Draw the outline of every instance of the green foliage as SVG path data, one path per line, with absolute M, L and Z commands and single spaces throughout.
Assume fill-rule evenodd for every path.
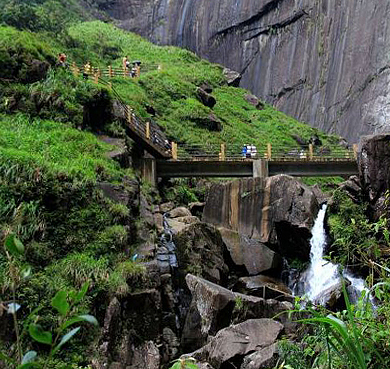
M 164 201 L 172 201 L 177 204 L 182 204 L 187 205 L 192 202 L 200 201 L 198 197 L 204 195 L 203 189 L 200 189 L 193 186 L 191 179 L 173 179 L 169 185 L 165 186 L 162 190 L 162 196 Z
M 27 29 L 33 31 L 46 31 L 54 34 L 63 33 L 67 26 L 71 23 L 82 18 L 82 10 L 75 0 L 28 0 L 2 0 L 2 12 L 0 16 L 0 22 L 14 27 L 20 29 Z
M 84 299 L 89 287 L 88 283 L 85 283 L 79 292 L 62 290 L 58 291 L 51 301 L 51 306 L 59 313 L 58 325 L 54 332 L 48 331 L 39 323 L 39 316 L 35 314 L 40 310 L 36 308 L 25 320 L 24 329 L 28 329 L 29 334 L 34 341 L 50 346 L 49 360 L 79 331 L 81 327 L 79 326 L 69 331 L 68 328 L 76 323 L 85 322 L 95 325 L 98 325 L 96 318 L 91 315 L 77 315 L 77 305 Z M 8 262 L 8 271 L 11 281 L 10 286 L 12 294 L 12 300 L 6 301 L 0 301 L 0 308 L 12 315 L 13 319 L 16 338 L 16 344 L 15 357 L 10 357 L 1 352 L 0 357 L 6 362 L 20 369 L 35 368 L 47 368 L 47 362 L 42 366 L 33 362 L 37 356 L 37 352 L 31 350 L 22 355 L 22 339 L 24 332 L 20 330 L 17 313 L 21 307 L 17 302 L 17 290 L 20 284 L 30 276 L 31 268 L 20 268 L 19 259 L 24 257 L 25 249 L 23 244 L 15 235 L 11 233 L 6 236 L 4 243 L 4 248 Z
M 10 27 L 0 26 L 0 81 L 13 79 L 27 82 L 31 81 L 32 76 L 30 75 L 31 64 L 33 60 L 45 61 L 53 64 L 54 62 L 55 48 L 47 43 L 44 38 L 39 38 L 28 32 L 20 32 Z M 0 91 L 0 99 L 2 93 Z
M 190 357 L 183 357 L 185 358 L 180 358 L 176 360 L 172 366 L 171 365 L 170 369 L 198 369 L 198 366 L 195 364 L 196 360 Z
M 385 252 L 383 258 L 381 258 L 382 252 L 386 250 L 388 246 L 386 239 L 387 229 L 387 222 L 383 217 L 377 223 L 371 223 L 366 216 L 367 210 L 367 204 L 363 203 L 358 205 L 353 202 L 343 190 L 336 190 L 333 195 L 333 200 L 330 207 L 330 214 L 329 218 L 330 234 L 334 241 L 331 247 L 332 255 L 336 261 L 344 265 L 356 265 L 359 267 L 367 267 L 371 265 L 371 260 L 381 260 L 386 264 Z

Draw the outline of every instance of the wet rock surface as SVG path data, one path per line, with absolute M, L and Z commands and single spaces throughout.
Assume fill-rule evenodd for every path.
M 222 184 L 215 184 L 210 188 L 202 220 L 226 228 L 259 241 L 285 257 L 297 257 L 305 260 L 309 258 L 311 231 L 319 206 L 317 199 L 312 190 L 295 179 L 285 175 L 278 175 L 264 179 L 260 178 L 238 180 Z

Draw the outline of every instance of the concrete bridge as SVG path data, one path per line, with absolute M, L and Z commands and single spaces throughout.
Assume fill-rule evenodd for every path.
M 357 154 L 356 144 L 352 150 L 337 147 L 330 148 L 314 147 L 311 143 L 305 147 L 273 147 L 269 144 L 251 154 L 249 158 L 242 156 L 240 145 L 227 145 L 223 143 L 218 145 L 207 144 L 200 146 L 173 143 L 169 143 L 156 122 L 136 116 L 130 106 L 126 105 L 110 83 L 96 74 L 93 82 L 104 84 L 110 88 L 117 99 L 116 117 L 121 120 L 128 136 L 135 142 L 138 150 L 137 161 L 143 177 L 151 182 L 156 183 L 158 178 L 189 177 L 265 177 L 280 174 L 285 174 L 293 176 L 338 176 L 347 177 L 358 173 L 356 158 Z
M 161 178 L 184 177 L 265 177 L 280 174 L 284 174 L 301 177 L 306 176 L 340 176 L 345 177 L 358 174 L 357 162 L 354 160 L 349 160 L 305 161 L 296 161 L 280 160 L 269 161 L 265 159 L 259 159 L 255 160 L 221 161 L 208 160 L 210 161 L 194 161 L 190 160 L 176 161 L 157 160 L 155 164 L 155 176 Z

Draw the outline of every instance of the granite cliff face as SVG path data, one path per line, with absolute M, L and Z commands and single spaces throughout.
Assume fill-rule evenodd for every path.
M 362 134 L 384 131 L 389 128 L 390 104 L 387 95 L 389 91 L 390 56 L 390 2 L 385 0 L 214 0 L 111 0 L 103 3 L 102 9 L 117 20 L 119 26 L 137 32 L 160 44 L 172 44 L 188 48 L 211 61 L 220 63 L 243 74 L 241 85 L 284 112 L 323 130 L 340 134 L 355 143 Z

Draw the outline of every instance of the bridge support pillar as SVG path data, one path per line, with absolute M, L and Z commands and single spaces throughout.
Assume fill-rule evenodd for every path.
M 269 172 L 268 171 L 268 161 L 263 159 L 253 160 L 253 177 L 255 178 L 259 177 L 263 178 L 268 177 Z
M 142 158 L 141 161 L 141 171 L 142 179 L 148 181 L 153 185 L 151 186 L 156 186 L 157 184 L 157 178 L 156 159 L 154 158 Z

